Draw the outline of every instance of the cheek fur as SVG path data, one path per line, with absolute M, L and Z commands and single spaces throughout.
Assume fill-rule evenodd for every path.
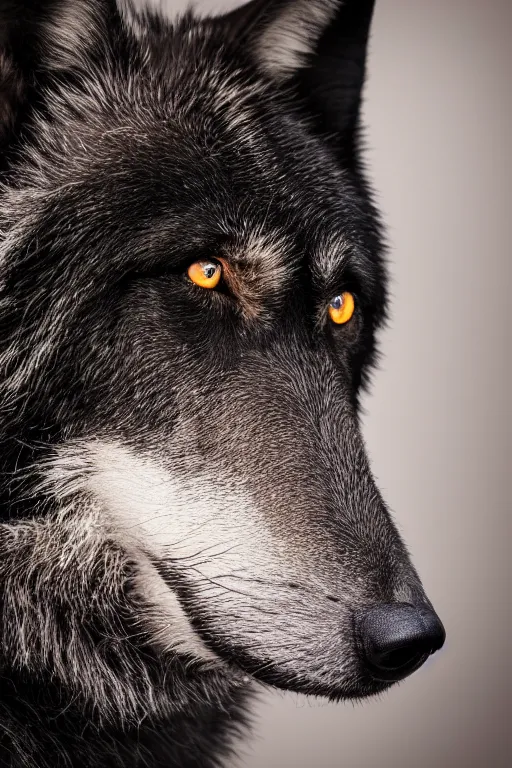
M 306 648 L 319 653 L 318 676 L 323 676 L 323 667 L 349 640 L 340 630 L 344 606 L 332 609 L 324 576 L 313 562 L 298 562 L 284 535 L 280 538 L 267 527 L 264 517 L 247 494 L 228 477 L 223 484 L 199 472 L 193 477 L 172 473 L 152 458 L 136 453 L 117 442 L 92 442 L 63 445 L 46 473 L 45 483 L 61 500 L 78 492 L 94 499 L 100 511 L 99 526 L 128 553 L 137 565 L 134 585 L 144 602 L 152 607 L 146 619 L 157 647 L 175 648 L 200 660 L 215 661 L 215 656 L 194 631 L 190 620 L 201 623 L 201 637 L 238 647 L 258 658 L 265 658 L 269 652 L 277 663 L 286 665 L 296 652 L 302 657 Z M 181 603 L 170 585 L 176 577 L 193 596 Z M 329 650 L 330 637 L 340 635 L 337 649 Z
M 152 563 L 156 562 L 177 571 L 215 607 L 216 599 L 226 588 L 227 584 L 256 569 L 269 576 L 279 568 L 279 555 L 250 498 L 227 481 L 223 486 L 205 474 L 197 474 L 193 478 L 172 474 L 152 459 L 135 453 L 118 442 L 93 442 L 62 445 L 45 474 L 44 485 L 62 500 L 78 493 L 92 497 L 101 511 L 100 526 L 139 562 L 135 586 L 148 602 L 162 609 L 157 629 L 160 644 L 172 641 L 165 637 L 166 620 L 171 617 L 174 631 L 177 623 L 189 651 L 199 658 L 212 658 L 211 653 L 188 632 L 189 623 L 176 597 Z

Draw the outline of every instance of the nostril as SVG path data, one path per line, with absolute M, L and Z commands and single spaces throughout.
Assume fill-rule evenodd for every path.
M 444 629 L 437 615 L 429 608 L 423 606 L 419 607 L 403 603 L 377 606 L 368 610 L 359 618 L 358 627 L 363 659 L 369 672 L 375 679 L 393 681 L 401 680 L 422 665 L 428 656 L 440 648 L 444 642 L 445 634 Z
M 409 647 L 404 647 L 381 655 L 380 660 L 381 666 L 390 669 L 398 669 L 407 664 L 418 655 L 417 650 Z

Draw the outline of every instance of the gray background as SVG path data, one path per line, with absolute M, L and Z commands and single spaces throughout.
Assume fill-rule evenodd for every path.
M 511 254 L 512 234 L 512 88 L 512 2 L 508 0 L 377 0 L 366 102 L 370 172 L 390 231 L 394 299 L 391 324 L 382 339 L 384 358 L 366 405 L 366 437 L 378 481 L 405 537 L 428 593 L 446 625 L 448 638 L 445 650 L 415 675 L 380 699 L 359 705 L 332 705 L 291 695 L 265 693 L 256 709 L 255 738 L 241 747 L 244 768 L 499 768 L 512 765 L 510 727 L 510 615 L 508 585 L 511 456 L 509 391 L 511 386 L 509 317 L 512 306 Z M 197 0 L 198 8 L 225 8 L 241 2 Z M 168 8 L 182 8 L 187 2 L 167 0 Z

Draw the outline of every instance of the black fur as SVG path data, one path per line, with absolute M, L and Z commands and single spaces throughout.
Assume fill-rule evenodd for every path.
M 364 669 L 353 624 L 360 610 L 380 602 L 427 600 L 371 475 L 357 421 L 358 394 L 375 358 L 375 333 L 385 316 L 386 284 L 380 225 L 361 167 L 359 114 L 372 1 L 258 0 L 224 18 L 199 21 L 188 13 L 173 25 L 153 13 L 119 12 L 113 0 L 11 0 L 0 7 L 0 393 L 1 475 L 0 582 L 2 586 L 0 755 L 5 766 L 214 766 L 229 753 L 232 735 L 246 722 L 246 703 L 255 681 L 338 699 L 369 695 L 386 688 Z M 191 262 L 214 258 L 226 265 L 224 281 L 215 293 L 198 288 L 185 276 Z M 356 314 L 347 326 L 335 326 L 326 315 L 330 300 L 344 290 L 356 295 Z M 148 514 L 164 510 L 168 524 L 163 532 L 140 518 L 147 496 Z M 186 640 L 177 643 L 182 611 L 187 621 Z M 172 593 L 177 612 L 164 612 Z

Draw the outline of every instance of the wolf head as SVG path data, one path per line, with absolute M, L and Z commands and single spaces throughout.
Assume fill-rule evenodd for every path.
M 358 422 L 358 397 L 374 358 L 374 336 L 385 315 L 385 273 L 379 224 L 360 165 L 359 114 L 372 0 L 256 0 L 223 17 L 198 20 L 187 14 L 172 24 L 156 15 L 104 0 L 24 1 L 0 11 L 0 132 L 3 184 L 0 198 L 1 382 L 5 518 L 43 520 L 49 529 L 64 517 L 86 537 L 87 527 L 128 554 L 138 591 L 140 620 L 163 652 L 236 669 L 283 688 L 341 698 L 371 694 L 414 671 L 443 641 L 443 633 L 372 476 Z

